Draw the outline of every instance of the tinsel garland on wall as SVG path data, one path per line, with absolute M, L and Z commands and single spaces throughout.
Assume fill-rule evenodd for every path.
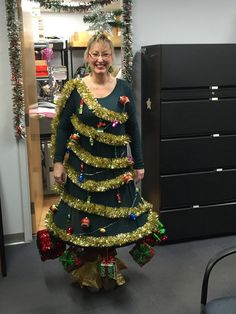
M 24 100 L 22 69 L 21 41 L 21 27 L 17 8 L 17 4 L 16 0 L 5 0 L 6 9 L 7 29 L 8 33 L 8 37 L 9 47 L 8 45 L 11 71 L 11 76 L 13 95 L 13 99 L 14 127 L 16 139 L 20 140 L 25 138 L 24 117 L 25 111 Z
M 131 28 L 132 20 L 132 0 L 123 0 L 123 18 L 124 26 L 122 30 L 123 30 L 123 34 L 121 51 L 122 55 L 122 74 L 123 78 L 127 80 L 129 82 L 131 82 L 132 78 L 132 66 L 133 60 L 132 43 L 133 45 L 132 38 L 132 32 Z
M 76 12 L 85 12 L 92 9 L 97 6 L 100 5 L 102 6 L 107 5 L 118 0 L 93 0 L 87 3 L 82 1 L 78 2 L 78 5 L 72 5 L 64 3 L 63 0 L 29 0 L 40 4 L 40 6 L 46 9 L 51 9 L 55 11 L 62 11 L 71 13 Z

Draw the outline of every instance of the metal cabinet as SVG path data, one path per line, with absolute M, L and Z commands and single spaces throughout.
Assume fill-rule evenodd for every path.
M 173 242 L 232 234 L 236 232 L 236 109 L 236 44 L 180 44 L 178 45 L 155 45 L 142 47 L 142 133 L 146 174 L 142 186 L 143 196 L 152 203 L 156 209 L 160 210 L 161 218 L 166 226 L 169 237 L 169 242 Z

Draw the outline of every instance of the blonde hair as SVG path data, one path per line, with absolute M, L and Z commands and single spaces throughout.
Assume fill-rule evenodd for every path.
M 84 53 L 84 59 L 87 64 L 87 59 L 92 46 L 96 43 L 100 43 L 103 44 L 107 43 L 109 46 L 111 50 L 112 56 L 114 59 L 114 47 L 112 42 L 105 34 L 101 33 L 97 34 L 96 34 L 91 37 L 88 42 L 87 47 Z

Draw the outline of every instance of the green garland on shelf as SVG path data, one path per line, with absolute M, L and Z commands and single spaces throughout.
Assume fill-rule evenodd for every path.
M 13 101 L 14 127 L 16 139 L 19 140 L 24 139 L 26 135 L 25 133 L 24 120 L 25 113 L 23 84 L 22 67 L 21 41 L 21 31 L 22 31 L 17 9 L 17 4 L 16 0 L 5 0 L 6 10 L 7 27 L 8 35 L 8 43 L 9 54 L 11 73 L 11 77 L 13 97 Z

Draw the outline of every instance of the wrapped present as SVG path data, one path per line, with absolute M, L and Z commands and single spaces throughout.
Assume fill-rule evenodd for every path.
M 136 244 L 129 252 L 135 261 L 136 262 L 142 267 L 143 266 L 148 262 L 149 262 L 154 255 L 155 253 L 154 249 L 148 244 L 144 241 L 141 241 L 137 243 Z
M 156 227 L 156 228 L 152 233 L 147 236 L 143 238 L 144 242 L 145 242 L 151 246 L 153 246 L 164 243 L 167 240 L 166 229 L 165 229 L 163 224 L 158 220 Z
M 39 250 L 41 259 L 43 261 L 50 259 L 53 259 L 57 258 L 62 255 L 65 249 L 66 245 L 63 241 L 58 238 L 57 238 L 50 233 L 47 229 L 45 229 L 37 232 L 37 246 Z
M 117 265 L 116 260 L 113 256 L 109 256 L 109 257 L 102 258 L 102 260 L 99 265 L 99 273 L 102 278 L 106 278 L 105 277 L 116 280 L 117 272 Z
M 64 251 L 63 255 L 60 256 L 59 259 L 61 262 L 63 266 L 66 271 L 70 272 L 78 268 L 83 265 L 83 260 L 82 256 L 81 251 L 79 248 L 72 246 L 71 247 Z

